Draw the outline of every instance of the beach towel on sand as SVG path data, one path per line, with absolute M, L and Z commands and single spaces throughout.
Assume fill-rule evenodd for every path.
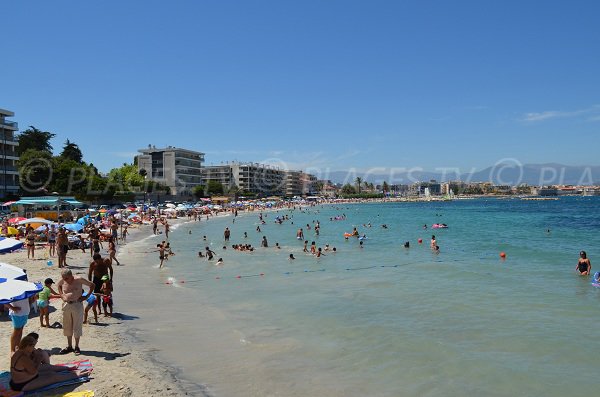
M 53 397 L 94 397 L 95 393 L 91 390 L 84 390 L 86 391 L 70 392 L 69 393 L 62 395 L 64 394 L 57 395 Z
M 85 375 L 68 381 L 52 384 L 36 390 L 26 392 L 25 394 L 29 395 L 49 390 L 68 385 L 81 383 L 89 381 L 89 375 Z M 0 373 L 0 397 L 5 397 L 2 390 L 6 390 L 11 393 L 17 393 L 15 394 L 6 394 L 6 397 L 15 397 L 23 396 L 23 392 L 14 392 L 10 390 L 9 382 L 10 380 L 10 372 L 5 371 Z M 90 360 L 82 360 L 66 363 L 56 364 L 54 365 L 69 366 L 71 367 L 76 366 L 77 370 L 94 369 Z

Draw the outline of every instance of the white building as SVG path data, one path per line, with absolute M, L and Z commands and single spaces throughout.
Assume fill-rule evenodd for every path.
M 311 191 L 312 184 L 317 178 L 301 171 L 287 170 L 283 170 L 270 165 L 255 163 L 246 163 L 232 162 L 227 164 L 215 166 L 207 166 L 203 168 L 202 173 L 203 182 L 207 184 L 210 180 L 220 182 L 226 191 L 235 186 L 242 192 L 251 193 L 262 197 L 275 196 L 284 196 L 291 197 L 304 195 Z
M 17 165 L 19 157 L 16 151 L 18 144 L 15 134 L 18 129 L 18 124 L 12 121 L 6 120 L 6 117 L 13 117 L 14 113 L 8 110 L 0 109 L 0 161 L 0 197 L 6 197 L 7 194 L 17 194 L 19 190 L 19 175 Z
M 149 144 L 148 148 L 139 150 L 140 154 L 137 158 L 138 170 L 145 170 L 148 179 L 166 186 L 170 189 L 170 194 L 182 198 L 192 198 L 194 187 L 202 185 L 202 165 L 204 161 L 204 153 L 170 146 L 163 148 L 157 148 Z

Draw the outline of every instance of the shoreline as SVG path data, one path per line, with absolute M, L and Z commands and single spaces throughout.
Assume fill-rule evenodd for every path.
M 127 266 L 127 257 L 122 255 L 121 251 L 150 235 L 152 231 L 151 225 L 138 225 L 134 228 L 130 226 L 126 244 L 117 245 L 118 258 L 124 265 L 114 266 L 116 282 L 114 314 L 112 318 L 98 316 L 99 324 L 84 324 L 80 345 L 83 352 L 77 356 L 72 353 L 64 355 L 57 355 L 58 351 L 66 345 L 66 338 L 62 333 L 62 329 L 44 328 L 40 327 L 39 316 L 32 312 L 22 334 L 37 332 L 40 336 L 38 347 L 51 352 L 51 363 L 62 363 L 89 358 L 95 367 L 89 382 L 54 389 L 41 395 L 55 395 L 63 392 L 93 390 L 97 397 L 117 397 L 159 395 L 170 396 L 190 395 L 189 389 L 179 377 L 179 370 L 157 358 L 153 351 L 149 349 L 136 350 L 131 348 L 143 344 L 136 335 L 136 325 L 127 322 L 137 318 L 134 310 L 127 310 L 119 304 L 119 296 L 127 293 L 120 280 L 127 280 L 133 276 Z M 22 250 L 0 256 L 0 261 L 22 268 L 27 271 L 29 281 L 42 281 L 48 276 L 57 282 L 60 278 L 60 272 L 56 264 L 50 267 L 45 264 L 48 259 L 56 262 L 56 257 L 49 257 L 45 247 L 35 249 L 36 260 L 28 259 L 26 250 Z M 79 250 L 70 250 L 67 256 L 67 262 L 75 275 L 87 278 L 87 270 L 91 259 L 88 249 L 85 254 Z M 6 313 L 0 319 L 0 335 L 5 342 L 5 349 L 0 360 L 0 368 L 6 372 L 10 367 L 9 342 L 12 331 L 12 324 Z M 62 323 L 62 311 L 58 300 L 52 299 L 50 303 L 50 324 L 57 322 Z M 169 220 L 172 226 L 182 223 L 182 219 Z M 106 257 L 106 244 L 101 254 Z M 88 320 L 94 320 L 92 311 Z

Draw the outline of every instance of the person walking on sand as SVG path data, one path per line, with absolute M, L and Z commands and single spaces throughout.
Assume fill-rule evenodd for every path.
M 84 286 L 89 287 L 88 296 L 93 293 L 95 287 L 94 283 L 78 276 L 73 276 L 72 271 L 68 269 L 64 269 L 61 273 L 61 279 L 57 285 L 58 291 L 63 301 L 62 307 L 63 315 L 63 333 L 67 338 L 68 346 L 60 351 L 60 354 L 66 354 L 72 352 L 80 354 L 79 342 L 82 335 L 82 328 L 84 311 L 82 302 L 86 299 L 82 295 Z M 73 337 L 75 340 L 75 346 L 73 349 Z
M 116 247 L 114 238 L 111 236 L 109 239 L 108 245 L 108 249 L 109 259 L 112 265 L 113 261 L 116 261 L 117 266 L 121 265 L 120 264 L 120 263 L 116 257 Z
M 58 268 L 67 267 L 66 258 L 68 250 L 68 239 L 64 228 L 60 227 L 57 237 L 58 262 Z
M 580 257 L 577 264 L 576 269 L 579 273 L 580 275 L 584 275 L 586 276 L 591 274 L 591 263 L 589 259 L 588 260 L 587 255 L 585 251 L 581 251 L 580 253 Z

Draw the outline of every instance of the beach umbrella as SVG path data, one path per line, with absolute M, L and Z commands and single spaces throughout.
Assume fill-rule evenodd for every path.
M 11 224 L 16 224 L 21 221 L 25 220 L 28 218 L 20 217 L 16 217 L 8 219 L 8 223 Z
M 90 222 L 90 217 L 89 215 L 85 215 L 77 220 L 77 223 L 83 225 L 85 225 Z
M 6 279 L 4 278 L 0 278 L 0 304 L 5 304 L 31 297 L 43 289 L 42 285 L 39 283 L 32 283 L 27 281 Z
M 11 227 L 10 226 L 6 229 L 8 230 L 8 234 L 9 236 L 16 235 L 20 232 L 16 229 L 17 228 Z
M 4 279 L 9 280 L 14 279 L 18 280 L 27 281 L 27 276 L 26 272 L 22 269 L 12 265 L 5 263 L 0 263 L 0 279 Z
M 165 207 L 173 209 L 174 208 L 176 208 L 176 205 L 171 203 L 167 203 L 165 206 Z
M 23 242 L 20 241 L 12 238 L 8 238 L 0 237 L 0 253 L 5 253 L 14 251 L 23 247 Z
M 67 224 L 63 225 L 64 228 L 71 231 L 78 232 L 82 230 L 83 230 L 84 226 L 78 223 L 69 223 L 71 224 Z
M 2 204 L 4 206 L 9 206 L 17 202 L 15 201 L 8 201 Z
M 53 221 L 47 220 L 43 218 L 37 217 L 33 218 L 24 219 L 18 222 L 18 225 L 35 224 L 49 224 L 47 225 L 54 223 Z

